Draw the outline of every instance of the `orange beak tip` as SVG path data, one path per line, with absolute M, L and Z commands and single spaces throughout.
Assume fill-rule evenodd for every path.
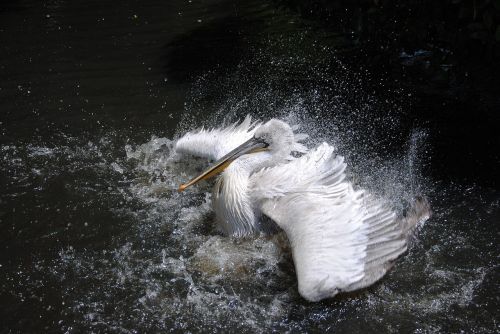
M 178 192 L 182 192 L 186 189 L 186 185 L 182 184 L 181 184 L 178 189 Z

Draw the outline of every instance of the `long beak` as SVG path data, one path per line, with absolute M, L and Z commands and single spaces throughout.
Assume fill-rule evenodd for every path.
M 266 150 L 268 146 L 268 144 L 261 140 L 260 140 L 253 137 L 233 150 L 214 163 L 214 164 L 199 175 L 188 182 L 179 186 L 178 191 L 181 192 L 190 186 L 200 181 L 200 180 L 207 179 L 216 175 L 221 172 L 231 164 L 235 160 L 239 157 L 245 154 L 254 153 Z

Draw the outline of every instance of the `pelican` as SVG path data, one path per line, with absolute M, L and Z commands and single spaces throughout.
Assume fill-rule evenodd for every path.
M 428 219 L 430 212 L 428 202 L 424 199 L 416 199 L 406 216 L 400 217 L 383 201 L 369 194 L 366 190 L 354 188 L 351 182 L 346 179 L 344 158 L 334 153 L 334 148 L 325 142 L 310 150 L 300 143 L 307 136 L 295 133 L 293 128 L 282 120 L 272 119 L 265 123 L 253 122 L 249 116 L 242 122 L 233 124 L 225 128 L 189 132 L 175 142 L 174 148 L 177 153 L 206 157 L 215 162 L 199 175 L 178 188 L 182 191 L 200 181 L 220 174 L 213 189 L 212 203 L 219 228 L 229 236 L 240 238 L 258 233 L 265 228 L 262 217 L 266 216 L 275 222 L 285 233 L 290 243 L 300 295 L 308 301 L 317 301 L 332 297 L 341 292 L 349 292 L 367 287 L 382 278 L 393 265 L 396 259 L 407 250 L 410 237 L 416 225 Z

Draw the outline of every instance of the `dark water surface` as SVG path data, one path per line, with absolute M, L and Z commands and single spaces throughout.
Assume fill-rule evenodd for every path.
M 500 197 L 498 186 L 497 125 L 492 110 L 475 115 L 484 105 L 440 95 L 426 95 L 404 82 L 395 82 L 383 71 L 367 70 L 349 57 L 356 50 L 348 36 L 314 28 L 297 16 L 266 1 L 120 1 L 3 1 L 0 6 L 0 332 L 108 332 L 112 333 L 254 331 L 326 332 L 461 332 L 494 333 L 500 331 L 499 269 Z M 263 120 L 276 116 L 301 126 L 310 136 L 309 145 L 325 140 L 334 143 L 349 162 L 352 180 L 392 202 L 401 212 L 415 193 L 424 193 L 431 199 L 434 215 L 421 230 L 410 251 L 380 283 L 359 293 L 317 303 L 307 303 L 298 295 L 291 257 L 273 237 L 234 242 L 216 232 L 210 206 L 210 183 L 181 195 L 174 190 L 204 165 L 194 161 L 175 161 L 170 151 L 173 139 L 187 130 L 203 125 L 213 127 L 241 119 L 246 113 Z

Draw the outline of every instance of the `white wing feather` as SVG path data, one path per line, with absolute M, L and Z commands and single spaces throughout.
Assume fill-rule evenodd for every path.
M 351 291 L 365 287 L 380 279 L 390 268 L 397 257 L 406 251 L 408 233 L 416 223 L 416 219 L 398 219 L 392 210 L 363 191 L 355 191 L 349 182 L 345 180 L 345 164 L 342 157 L 333 155 L 334 148 L 323 142 L 319 147 L 305 155 L 289 163 L 262 170 L 252 175 L 251 182 L 253 195 L 260 205 L 261 211 L 275 221 L 286 233 L 291 245 L 300 294 L 309 301 L 316 301 L 333 296 L 341 291 Z M 418 213 L 422 217 L 422 212 Z
M 255 131 L 261 124 L 260 122 L 252 122 L 251 116 L 247 116 L 240 124 L 236 122 L 224 128 L 219 128 L 207 130 L 203 128 L 199 130 L 187 133 L 176 141 L 175 146 L 175 151 L 182 154 L 187 154 L 207 158 L 211 160 L 217 160 L 252 137 Z

